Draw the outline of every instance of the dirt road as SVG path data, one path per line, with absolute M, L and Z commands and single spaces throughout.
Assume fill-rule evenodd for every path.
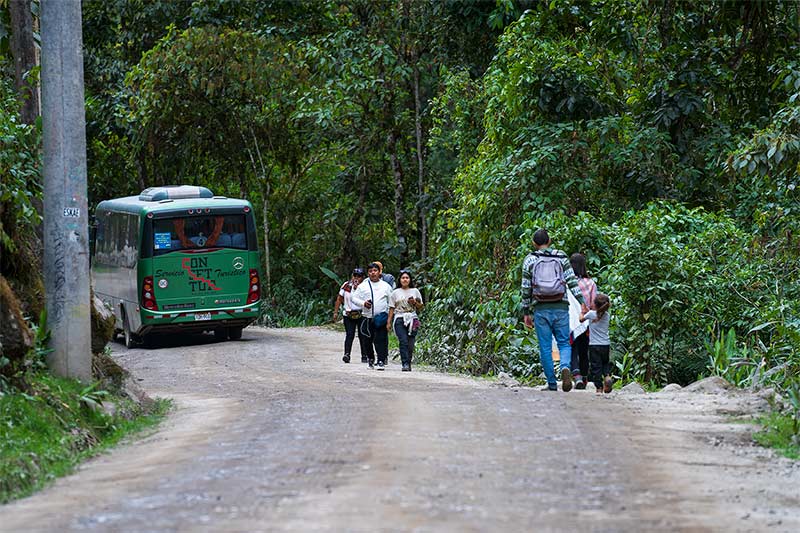
M 241 342 L 215 343 L 211 338 L 188 340 L 190 345 L 130 350 L 114 346 L 116 358 L 142 380 L 141 385 L 153 395 L 174 397 L 178 407 L 158 433 L 89 462 L 76 473 L 30 498 L 0 508 L 0 531 L 365 531 L 388 530 L 447 531 L 800 531 L 800 467 L 750 444 L 750 425 L 731 422 L 727 416 L 751 409 L 753 399 L 692 393 L 596 396 L 594 391 L 548 392 L 524 388 L 506 388 L 487 381 L 420 371 L 402 373 L 395 362 L 384 372 L 372 371 L 359 363 L 344 365 L 339 357 L 342 334 L 322 329 L 271 330 L 248 328 Z

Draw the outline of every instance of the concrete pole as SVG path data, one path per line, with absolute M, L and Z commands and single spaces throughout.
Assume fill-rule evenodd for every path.
M 44 274 L 46 305 L 52 350 L 47 362 L 56 374 L 88 381 L 92 379 L 91 360 L 90 289 L 87 198 L 87 181 L 81 15 L 81 0 L 41 0 L 42 99 L 44 165 Z

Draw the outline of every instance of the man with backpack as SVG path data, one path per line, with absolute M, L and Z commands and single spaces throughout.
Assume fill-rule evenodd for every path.
M 568 393 L 572 388 L 571 358 L 569 308 L 567 290 L 571 291 L 586 312 L 583 296 L 568 257 L 564 252 L 551 248 L 551 240 L 546 229 L 538 229 L 533 236 L 536 250 L 525 258 L 522 269 L 522 308 L 526 327 L 535 329 L 540 349 L 540 358 L 550 391 L 557 391 L 557 379 L 555 374 L 552 356 L 552 338 L 555 337 L 560 356 L 560 372 L 562 380 L 562 390 Z

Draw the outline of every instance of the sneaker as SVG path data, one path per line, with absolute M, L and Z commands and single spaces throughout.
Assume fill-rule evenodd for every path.
M 612 392 L 613 388 L 613 378 L 610 376 L 606 376 L 603 383 L 603 391 L 604 393 L 608 393 Z
M 578 390 L 584 390 L 586 387 L 586 380 L 579 374 L 575 374 L 573 377 L 575 384 L 575 388 Z
M 342 359 L 344 363 L 349 363 L 351 358 L 349 354 L 345 354 Z
M 385 370 L 385 363 L 381 361 L 378 361 L 377 366 L 377 370 Z
M 403 364 L 402 367 L 402 371 L 407 372 L 411 371 L 411 368 L 410 364 Z
M 561 372 L 562 382 L 562 389 L 564 392 L 568 392 L 573 388 L 572 375 L 571 370 L 567 368 L 563 368 Z
M 557 391 L 557 383 L 547 384 L 547 391 Z
M 373 369 L 374 368 L 374 364 L 372 360 L 369 360 L 368 363 L 368 367 L 369 369 Z

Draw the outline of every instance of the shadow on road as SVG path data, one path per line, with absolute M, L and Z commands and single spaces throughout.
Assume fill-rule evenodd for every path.
M 250 343 L 256 341 L 253 339 L 244 338 L 235 341 L 231 340 L 226 340 L 222 341 L 215 338 L 213 334 L 200 333 L 202 334 L 152 334 L 148 336 L 146 343 L 142 344 L 137 348 L 148 350 L 155 350 L 189 346 L 201 346 L 213 344 L 218 344 L 222 345 L 227 344 Z M 118 338 L 116 342 L 121 342 Z

